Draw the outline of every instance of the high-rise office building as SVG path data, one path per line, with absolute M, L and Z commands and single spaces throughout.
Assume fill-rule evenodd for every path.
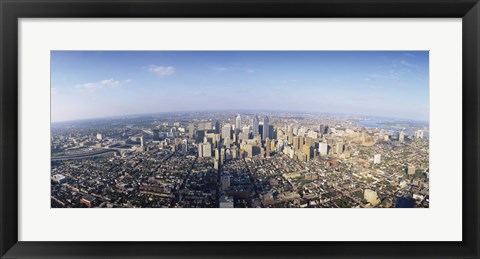
M 328 151 L 328 144 L 325 142 L 320 142 L 319 145 L 318 151 L 321 157 L 322 156 L 326 156 Z
M 195 143 L 199 143 L 204 142 L 204 138 L 206 133 L 205 130 L 197 130 L 195 135 L 196 135 L 195 141 L 197 142 Z
M 292 130 L 290 126 L 287 133 L 287 140 L 291 145 L 293 142 L 293 128 Z
M 263 139 L 261 140 L 266 140 L 268 137 L 269 139 L 270 133 L 269 120 L 268 116 L 265 116 L 263 119 L 263 133 L 262 137 Z
M 296 136 L 294 137 L 293 138 L 293 149 L 295 150 L 299 150 L 300 148 L 300 137 Z
M 272 140 L 272 139 L 276 139 L 275 133 L 277 132 L 274 131 L 274 127 L 273 125 L 269 125 L 268 127 L 269 129 L 268 131 L 269 135 L 268 133 L 268 138 Z
M 361 134 L 360 136 L 362 144 L 364 144 L 366 141 L 366 129 L 364 128 L 361 129 Z
M 191 139 L 195 138 L 194 137 L 195 132 L 195 128 L 193 123 L 190 123 L 188 127 L 188 137 Z
M 246 154 L 246 157 L 250 157 L 249 158 L 253 157 L 253 146 L 252 144 L 248 144 L 244 146 L 244 150 Z
M 202 146 L 202 151 L 203 157 L 211 157 L 212 153 L 212 146 L 211 144 L 207 142 L 208 143 L 203 143 Z
M 315 142 L 313 138 L 309 137 L 306 137 L 305 140 L 305 145 L 307 145 L 313 147 L 315 146 Z
M 154 141 L 158 141 L 160 140 L 159 133 L 159 129 L 152 129 L 153 139 Z
M 302 146 L 302 153 L 305 154 L 305 160 L 308 161 L 313 158 L 313 148 L 310 146 L 305 144 L 305 145 Z
M 257 115 L 255 115 L 253 119 L 253 123 L 252 127 L 253 137 L 256 138 L 258 136 L 259 132 L 259 120 Z
M 325 134 L 325 125 L 321 124 L 319 127 L 319 133 L 321 134 Z
M 325 125 L 321 124 L 319 128 L 321 134 L 328 134 L 329 129 L 328 125 Z
M 271 141 L 268 137 L 266 140 L 266 146 L 265 144 L 266 152 L 266 157 L 269 158 L 271 153 Z
M 415 133 L 416 138 L 419 139 L 423 139 L 424 137 L 424 132 L 421 130 L 417 130 Z
M 241 131 L 242 124 L 241 119 L 241 118 L 240 114 L 238 114 L 235 119 L 235 130 L 237 133 Z
M 229 124 L 225 124 L 222 129 L 222 138 L 225 139 L 231 139 L 231 125 Z
M 340 141 L 336 142 L 335 150 L 336 154 L 341 155 L 339 154 L 343 154 L 344 148 L 344 143 Z
M 220 124 L 218 120 L 215 122 L 215 134 L 220 134 L 221 130 L 220 129 Z
M 404 133 L 405 132 L 401 131 L 399 133 L 398 141 L 400 142 L 404 142 Z

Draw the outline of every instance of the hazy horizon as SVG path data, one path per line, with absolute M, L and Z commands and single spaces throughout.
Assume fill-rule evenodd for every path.
M 57 122 L 177 112 L 208 112 L 228 110 L 247 110 L 346 114 L 422 121 L 429 122 L 429 70 L 428 51 L 51 51 L 51 122 Z
M 166 115 L 174 114 L 179 113 L 179 114 L 198 113 L 228 113 L 244 115 L 248 113 L 260 115 L 264 113 L 270 114 L 276 112 L 280 113 L 299 114 L 319 115 L 338 116 L 350 116 L 365 117 L 381 119 L 390 120 L 399 120 L 415 122 L 424 123 L 429 123 L 429 120 L 420 120 L 405 118 L 381 116 L 361 114 L 340 113 L 328 112 L 315 112 L 303 111 L 281 110 L 205 110 L 195 111 L 184 110 L 180 111 L 158 112 L 135 114 L 125 114 L 109 116 L 98 117 L 94 117 L 78 119 L 57 121 L 51 121 L 51 123 L 64 123 L 84 121 L 94 120 L 109 119 L 118 119 L 124 117 L 144 117 Z

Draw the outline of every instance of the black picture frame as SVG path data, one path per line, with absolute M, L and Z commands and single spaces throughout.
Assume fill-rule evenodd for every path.
M 479 116 L 480 28 L 480 6 L 477 0 L 287 0 L 144 0 L 140 1 L 130 0 L 111 1 L 101 0 L 63 0 L 0 0 L 1 33 L 0 64 L 0 99 L 0 200 L 0 254 L 2 258 L 178 258 L 306 258 L 361 258 L 385 257 L 406 258 L 478 258 L 480 254 L 479 231 L 479 152 Z M 18 18 L 47 18 L 51 17 L 97 17 L 118 18 L 141 17 L 210 17 L 235 18 L 315 17 L 386 18 L 404 17 L 421 18 L 434 18 L 451 17 L 462 18 L 463 70 L 462 103 L 463 115 L 462 158 L 463 210 L 462 220 L 463 241 L 459 242 L 24 242 L 18 241 L 18 179 L 18 143 Z

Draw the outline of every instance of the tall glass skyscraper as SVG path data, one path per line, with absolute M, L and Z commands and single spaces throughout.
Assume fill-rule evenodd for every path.
M 265 140 L 270 137 L 269 130 L 269 120 L 268 116 L 265 116 L 263 120 L 263 140 Z
M 257 115 L 255 115 L 253 119 L 253 123 L 252 130 L 254 138 L 256 138 L 259 134 L 259 120 Z
M 242 125 L 241 121 L 241 117 L 239 113 L 236 117 L 235 122 L 235 130 L 236 132 L 240 132 Z

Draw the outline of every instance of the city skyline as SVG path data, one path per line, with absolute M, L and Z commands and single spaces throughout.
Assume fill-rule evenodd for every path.
M 428 51 L 51 51 L 52 122 L 159 113 L 222 110 L 252 110 L 307 111 L 315 113 L 339 113 L 427 121 L 429 117 Z
M 52 127 L 51 144 L 51 208 L 428 208 L 430 199 L 429 192 L 429 131 L 428 124 L 397 120 L 380 120 L 351 117 L 322 116 L 311 114 L 277 113 L 264 114 L 215 113 L 172 114 L 159 117 L 153 116 L 123 118 L 72 123 Z

